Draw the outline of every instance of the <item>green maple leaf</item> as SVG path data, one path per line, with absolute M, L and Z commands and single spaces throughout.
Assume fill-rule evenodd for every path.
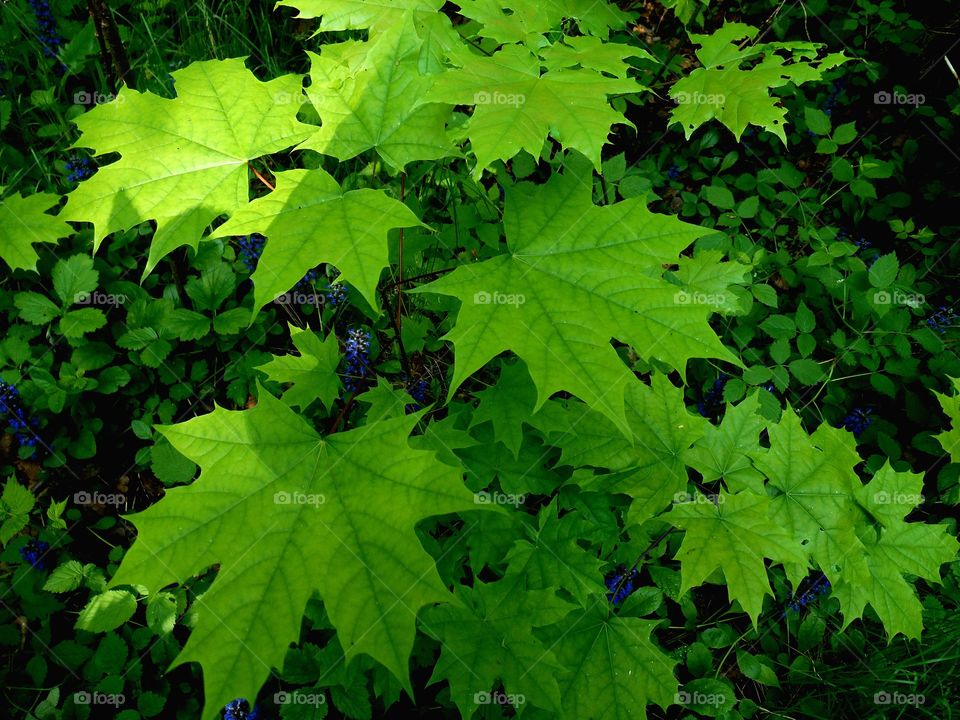
M 518 540 L 507 555 L 508 576 L 518 575 L 523 577 L 528 590 L 543 590 L 551 588 L 562 588 L 569 592 L 585 608 L 593 595 L 604 597 L 606 589 L 602 581 L 601 562 L 597 556 L 586 551 L 577 544 L 582 529 L 580 525 L 581 520 L 576 513 L 568 513 L 561 519 L 558 515 L 558 505 L 555 499 L 550 505 L 540 511 L 538 518 L 538 528 L 529 532 L 529 540 Z
M 820 59 L 816 67 L 809 59 L 816 58 L 820 43 L 771 43 L 759 44 L 740 49 L 735 41 L 756 36 L 757 28 L 740 23 L 727 23 L 712 35 L 689 34 L 691 41 L 702 46 L 695 52 L 702 66 L 675 83 L 669 95 L 679 106 L 672 111 L 671 122 L 681 122 L 687 140 L 699 126 L 715 118 L 731 130 L 738 141 L 748 124 L 757 125 L 777 135 L 786 146 L 785 124 L 786 108 L 778 105 L 778 99 L 770 94 L 770 90 L 792 83 L 797 85 L 820 78 L 823 71 L 835 67 L 848 59 L 841 53 L 830 54 Z M 742 64 L 760 58 L 759 62 L 745 70 Z M 791 62 L 787 64 L 787 58 L 777 54 L 778 50 L 789 53 Z
M 874 609 L 891 639 L 899 633 L 916 639 L 922 630 L 922 606 L 903 574 L 915 575 L 939 583 L 939 565 L 956 557 L 958 544 L 938 526 L 903 522 L 903 517 L 920 501 L 921 477 L 911 473 L 895 473 L 887 465 L 864 487 L 852 469 L 861 461 L 851 434 L 824 424 L 808 437 L 793 410 L 788 407 L 777 425 L 769 425 L 770 449 L 750 452 L 756 468 L 765 474 L 772 492 L 770 519 L 804 544 L 810 556 L 830 580 L 833 594 L 839 599 L 845 626 L 862 615 L 867 604 Z M 805 573 L 805 564 L 785 566 L 795 588 Z
M 484 27 L 478 32 L 481 36 L 491 38 L 502 44 L 524 42 L 532 46 L 537 40 L 539 35 L 555 28 L 565 19 L 576 20 L 578 27 L 582 32 L 606 38 L 611 28 L 622 29 L 629 20 L 630 16 L 604 0 L 505 0 L 460 0 L 456 3 L 461 9 L 461 14 L 480 23 Z
M 878 520 L 880 527 L 861 532 L 866 571 L 862 576 L 854 579 L 842 577 L 831 590 L 840 602 L 845 619 L 844 627 L 861 615 L 867 603 L 873 608 L 884 625 L 890 640 L 899 632 L 910 638 L 919 638 L 922 630 L 922 606 L 911 584 L 904 578 L 904 574 L 920 577 L 932 583 L 940 583 L 940 565 L 956 558 L 960 545 L 942 526 L 905 522 L 904 517 L 922 501 L 923 475 L 894 471 L 888 460 L 867 485 L 857 488 L 856 497 L 869 514 Z
M 323 32 L 364 29 L 378 30 L 393 27 L 400 22 L 410 13 L 434 14 L 444 5 L 444 0 L 279 0 L 276 5 L 292 7 L 299 11 L 297 19 L 322 18 L 318 32 Z
M 473 588 L 460 587 L 456 593 L 465 607 L 460 607 L 447 603 L 422 612 L 422 623 L 425 630 L 442 642 L 442 649 L 430 682 L 449 681 L 451 698 L 465 719 L 471 717 L 479 707 L 475 699 L 478 694 L 489 694 L 498 682 L 502 682 L 507 695 L 524 695 L 525 701 L 555 713 L 559 711 L 561 691 L 556 678 L 562 669 L 551 652 L 533 633 L 533 628 L 550 625 L 564 618 L 575 606 L 556 596 L 553 590 L 526 590 L 521 576 L 510 576 L 494 583 L 476 582 Z
M 471 418 L 471 428 L 489 420 L 494 428 L 494 440 L 502 442 L 513 453 L 514 457 L 518 457 L 523 440 L 523 423 L 531 417 L 536 403 L 536 389 L 524 364 L 518 361 L 513 363 L 502 363 L 497 384 L 476 393 L 479 403 Z
M 606 77 L 590 69 L 557 69 L 540 75 L 541 62 L 529 49 L 510 44 L 487 58 L 463 51 L 455 53 L 450 60 L 459 67 L 435 77 L 424 101 L 474 105 L 475 109 L 465 129 L 477 162 L 472 174 L 477 179 L 494 160 L 507 160 L 523 150 L 538 158 L 548 134 L 564 147 L 576 149 L 585 155 L 599 172 L 601 151 L 615 123 L 632 125 L 623 114 L 611 109 L 607 95 L 639 92 L 643 88 L 633 79 Z
M 690 413 L 685 407 L 682 389 L 675 388 L 667 377 L 661 374 L 653 374 L 650 388 L 642 383 L 630 384 L 626 394 L 627 417 L 631 431 L 629 438 L 621 435 L 611 421 L 594 411 L 585 413 L 571 404 L 569 422 L 560 432 L 560 436 L 548 435 L 550 441 L 562 447 L 561 463 L 577 468 L 591 467 L 603 470 L 602 474 L 584 475 L 571 480 L 584 489 L 627 494 L 632 498 L 629 514 L 630 522 L 637 523 L 654 516 L 671 503 L 677 494 L 686 490 L 688 482 L 687 471 L 682 461 L 683 453 L 711 427 L 706 419 Z
M 960 379 L 950 378 L 956 394 L 949 396 L 934 392 L 943 411 L 950 419 L 952 428 L 934 436 L 943 448 L 950 455 L 952 463 L 960 463 Z
M 550 70 L 580 66 L 589 69 L 606 73 L 618 78 L 625 78 L 631 66 L 624 62 L 625 58 L 631 57 L 654 61 L 656 59 L 643 49 L 613 42 L 608 42 L 598 37 L 585 35 L 576 37 L 563 36 L 561 41 L 539 51 L 545 67 Z
M 228 213 L 248 202 L 248 163 L 252 159 L 288 148 L 309 137 L 316 129 L 295 120 L 299 105 L 290 99 L 302 94 L 301 76 L 287 75 L 262 83 L 245 66 L 242 58 L 194 63 L 173 73 L 178 97 L 170 99 L 124 87 L 113 102 L 98 106 L 75 120 L 82 134 L 74 146 L 93 148 L 96 154 L 120 153 L 120 160 L 104 166 L 69 195 L 63 219 L 94 224 L 94 251 L 108 234 L 154 219 L 158 227 L 148 255 L 144 278 L 167 253 L 184 244 L 196 249 L 205 229 L 219 215 Z
M 28 196 L 12 195 L 0 203 L 0 256 L 13 270 L 20 269 L 36 270 L 36 263 L 39 256 L 33 247 L 33 243 L 46 243 L 55 244 L 58 239 L 70 235 L 75 231 L 62 218 L 49 215 L 46 211 L 58 203 L 59 199 L 55 194 L 38 193 Z
M 767 575 L 764 557 L 778 562 L 805 563 L 807 556 L 797 538 L 771 518 L 771 501 L 767 496 L 746 491 L 734 494 L 720 492 L 715 503 L 698 494 L 694 501 L 676 504 L 670 512 L 662 516 L 665 521 L 686 530 L 678 555 L 681 565 L 681 593 L 704 582 L 716 570 L 723 570 L 730 601 L 738 601 L 756 628 L 764 596 L 773 595 Z
M 304 411 L 314 399 L 319 399 L 326 408 L 330 409 L 342 386 L 337 371 L 340 359 L 339 344 L 335 334 L 331 332 L 325 339 L 315 333 L 289 325 L 290 338 L 301 355 L 275 356 L 269 363 L 259 366 L 267 375 L 270 380 L 293 384 L 282 394 L 282 400 L 290 406 L 297 405 Z
M 502 351 L 511 350 L 524 360 L 537 388 L 537 410 L 555 391 L 570 391 L 612 420 L 625 434 L 630 432 L 624 409 L 624 389 L 637 381 L 610 344 L 611 337 L 630 344 L 644 358 L 656 357 L 683 371 L 689 357 L 716 357 L 740 365 L 708 325 L 709 305 L 676 302 L 678 287 L 663 279 L 662 264 L 674 262 L 681 251 L 708 230 L 650 212 L 640 198 L 602 207 L 592 205 L 590 171 L 581 163 L 539 187 L 523 183 L 508 191 L 504 218 L 509 254 L 459 268 L 443 278 L 413 290 L 455 296 L 462 302 L 454 327 L 445 337 L 454 343 L 456 353 L 454 373 L 449 392 L 451 397 L 466 378 Z
M 678 684 L 673 672 L 677 663 L 658 648 L 649 637 L 659 621 L 611 615 L 605 603 L 597 605 L 569 617 L 565 623 L 550 629 L 555 639 L 554 652 L 565 669 L 560 677 L 562 690 L 563 720 L 629 720 L 646 718 L 646 705 L 653 702 L 665 709 L 674 703 Z
M 198 621 L 176 664 L 198 661 L 204 669 L 205 719 L 215 717 L 224 704 L 237 697 L 254 698 L 273 667 L 280 667 L 289 644 L 298 639 L 303 611 L 313 592 L 318 593 L 349 659 L 365 652 L 388 668 L 411 693 L 407 664 L 414 640 L 416 611 L 424 605 L 450 599 L 431 558 L 421 547 L 414 528 L 419 521 L 431 516 L 478 508 L 456 469 L 438 462 L 432 453 L 411 449 L 406 438 L 419 417 L 412 415 L 321 438 L 309 424 L 261 387 L 257 406 L 247 411 L 228 411 L 218 407 L 213 413 L 159 429 L 173 447 L 201 466 L 201 475 L 191 486 L 170 489 L 162 501 L 129 518 L 138 528 L 138 537 L 109 585 L 145 585 L 151 594 L 171 583 L 181 583 L 219 562 L 217 578 L 196 605 Z
M 759 494 L 763 493 L 764 477 L 752 464 L 748 453 L 760 451 L 759 435 L 765 424 L 759 413 L 759 393 L 754 393 L 736 406 L 728 408 L 720 425 L 705 424 L 703 436 L 683 455 L 684 463 L 695 469 L 703 476 L 702 482 L 709 483 L 722 478 L 730 490 L 735 491 L 747 489 Z
M 439 103 L 421 104 L 420 99 L 434 82 L 434 78 L 420 73 L 419 64 L 423 41 L 418 35 L 411 16 L 407 15 L 367 42 L 352 41 L 324 46 L 321 55 L 308 52 L 311 62 L 311 83 L 307 93 L 321 117 L 322 125 L 313 136 L 300 145 L 299 149 L 311 149 L 346 160 L 373 148 L 387 164 L 398 170 L 414 160 L 432 160 L 457 153 L 446 136 L 445 124 L 452 111 L 452 105 Z
M 344 191 L 332 176 L 319 169 L 277 171 L 274 191 L 240 208 L 212 234 L 212 238 L 259 233 L 268 239 L 251 279 L 254 285 L 255 307 L 257 311 L 295 285 L 307 271 L 321 263 L 331 263 L 337 267 L 344 281 L 354 286 L 374 309 L 380 307 L 375 292 L 381 272 L 389 263 L 387 232 L 393 228 L 422 225 L 410 209 L 381 190 L 363 189 Z

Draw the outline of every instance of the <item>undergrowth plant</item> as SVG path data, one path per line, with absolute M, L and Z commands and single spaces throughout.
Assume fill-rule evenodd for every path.
M 783 294 L 793 314 L 777 313 L 779 292 L 793 282 L 789 251 L 765 253 L 721 231 L 757 217 L 762 232 L 787 216 L 814 252 L 801 275 L 818 288 L 843 278 L 865 295 L 856 313 L 906 325 L 910 311 L 882 307 L 915 276 L 889 252 L 870 258 L 830 228 L 821 231 L 789 193 L 799 187 L 789 167 L 725 176 L 740 156 L 698 170 L 701 193 L 681 192 L 673 213 L 651 210 L 658 197 L 642 184 L 629 193 L 625 158 L 604 157 L 611 138 L 638 144 L 635 116 L 660 96 L 652 85 L 660 62 L 630 29 L 637 17 L 610 2 L 282 0 L 316 31 L 301 74 L 259 77 L 241 57 L 193 62 L 173 73 L 168 96 L 129 86 L 76 118 L 69 181 L 76 186 L 62 195 L 7 188 L 0 203 L 0 255 L 15 277 L 51 272 L 51 288 L 17 291 L 11 308 L 19 324 L 2 348 L 16 366 L 34 366 L 21 392 L 31 408 L 69 410 L 79 423 L 91 414 L 74 400 L 162 386 L 135 411 L 141 455 L 167 487 L 147 509 L 125 516 L 137 530 L 132 547 L 114 552 L 107 577 L 93 565 L 66 558 L 43 585 L 54 594 L 86 591 L 75 627 L 87 633 L 111 632 L 133 617 L 142 601 L 148 625 L 128 640 L 139 649 L 155 636 L 159 663 L 198 663 L 203 675 L 203 715 L 235 717 L 269 703 L 268 684 L 285 717 L 322 717 L 327 699 L 350 717 L 371 717 L 371 695 L 385 708 L 424 694 L 464 717 L 646 718 L 648 705 L 749 718 L 757 704 L 738 697 L 725 672 L 735 662 L 741 674 L 766 687 L 779 684 L 775 665 L 761 655 L 786 624 L 808 646 L 824 639 L 805 611 L 816 605 L 834 623 L 836 637 L 922 637 L 925 603 L 960 547 L 945 523 L 919 520 L 925 468 L 873 455 L 867 464 L 856 439 L 870 423 L 868 411 L 811 422 L 809 389 L 833 375 L 815 355 L 814 329 L 826 323 L 837 348 L 853 342 L 833 319 Z M 865 153 L 856 164 L 834 154 L 855 139 L 854 123 L 835 124 L 820 110 L 791 118 L 779 93 L 816 83 L 851 59 L 812 42 L 778 42 L 733 21 L 708 34 L 691 33 L 698 65 L 673 84 L 666 126 L 679 123 L 687 141 L 702 128 L 737 140 L 786 144 L 798 121 L 827 157 L 832 177 L 866 199 L 891 169 Z M 44 541 L 19 535 L 35 505 L 30 493 L 11 478 L 3 493 L 0 539 L 34 567 L 64 527 L 53 522 Z M 71 356 L 55 369 L 42 358 L 40 337 L 65 342 Z M 114 698 L 125 686 L 106 659 L 93 675 Z M 99 425 L 70 440 L 70 456 L 91 457 Z M 960 461 L 956 427 L 936 437 L 953 462 Z M 952 423 L 960 424 L 959 395 L 937 394 Z M 222 360 L 224 387 L 209 389 L 210 357 Z M 893 380 L 878 370 L 877 391 L 896 395 Z M 46 253 L 66 237 L 72 251 L 60 259 Z M 173 627 L 189 627 L 183 650 L 172 641 Z M 164 706 L 147 690 L 145 718 Z M 935 327 L 918 342 L 936 352 Z M 22 442 L 20 459 L 35 457 L 35 443 Z M 683 18 L 701 17 L 695 3 L 683 5 Z M 157 272 L 169 268 L 171 284 L 157 285 Z

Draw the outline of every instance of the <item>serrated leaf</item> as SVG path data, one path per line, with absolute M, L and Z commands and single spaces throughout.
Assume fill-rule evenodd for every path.
M 523 359 L 537 387 L 537 410 L 554 392 L 564 390 L 574 393 L 629 434 L 624 407 L 624 389 L 637 381 L 609 343 L 611 337 L 627 342 L 644 358 L 657 357 L 682 371 L 689 357 L 716 357 L 741 364 L 720 342 L 706 321 L 711 311 L 708 305 L 678 301 L 678 287 L 662 278 L 662 264 L 675 262 L 681 250 L 708 230 L 650 212 L 638 198 L 599 208 L 591 203 L 589 175 L 582 165 L 539 186 L 519 185 L 507 192 L 505 222 L 509 254 L 464 267 L 412 292 L 429 292 L 458 297 L 462 303 L 454 327 L 445 337 L 456 346 L 455 369 L 449 392 L 451 398 L 466 378 L 502 351 L 511 350 Z
M 12 195 L 0 203 L 0 257 L 14 270 L 19 269 L 36 270 L 36 263 L 39 257 L 33 246 L 34 243 L 42 243 L 55 244 L 58 239 L 73 234 L 73 228 L 65 222 L 64 218 L 51 216 L 46 212 L 59 202 L 59 197 L 52 194 L 38 193 L 28 196 Z
M 93 632 L 106 632 L 117 628 L 132 617 L 137 607 L 137 600 L 130 592 L 119 590 L 108 590 L 100 594 L 94 595 L 80 613 L 75 624 L 75 629 Z
M 738 601 L 756 628 L 764 596 L 772 594 L 763 558 L 779 562 L 806 563 L 806 558 L 799 541 L 784 528 L 771 520 L 771 507 L 769 497 L 746 491 L 733 494 L 722 492 L 716 496 L 716 502 L 688 502 L 676 505 L 662 519 L 686 531 L 677 556 L 681 564 L 682 583 L 681 592 L 701 584 L 716 570 L 721 570 L 726 580 L 730 601 Z
M 61 564 L 53 570 L 43 586 L 44 590 L 56 593 L 68 592 L 77 589 L 82 584 L 85 573 L 83 565 L 76 561 L 71 560 Z
M 75 120 L 82 134 L 74 146 L 93 148 L 96 155 L 120 153 L 119 161 L 100 167 L 99 171 L 70 194 L 62 217 L 67 220 L 94 223 L 94 250 L 108 234 L 154 219 L 157 225 L 144 272 L 144 278 L 164 256 L 182 244 L 197 249 L 203 231 L 217 217 L 244 205 L 248 198 L 248 161 L 293 146 L 313 133 L 314 128 L 296 121 L 297 104 L 278 102 L 278 98 L 300 92 L 301 78 L 290 74 L 262 83 L 245 66 L 242 58 L 196 62 L 172 73 L 178 97 L 169 99 L 123 87 L 114 101 L 97 106 Z
M 64 260 L 58 261 L 54 266 L 52 273 L 52 282 L 54 291 L 61 301 L 62 306 L 66 307 L 80 301 L 81 294 L 87 294 L 96 289 L 99 277 L 99 273 L 93 268 L 94 262 L 91 257 L 84 255 L 74 255 Z
M 139 535 L 110 584 L 138 583 L 152 593 L 173 582 L 182 583 L 217 562 L 222 564 L 215 580 L 203 597 L 194 630 L 175 664 L 193 661 L 202 664 L 206 702 L 203 717 L 212 720 L 226 703 L 237 697 L 254 698 L 273 666 L 280 667 L 289 643 L 298 638 L 304 609 L 312 594 L 318 591 L 349 659 L 365 652 L 386 666 L 409 690 L 408 661 L 414 638 L 415 611 L 424 605 L 449 599 L 430 557 L 419 544 L 413 526 L 425 517 L 478 508 L 456 469 L 438 462 L 432 452 L 411 450 L 406 439 L 419 416 L 411 415 L 320 438 L 306 421 L 260 388 L 258 405 L 247 411 L 216 409 L 213 413 L 159 429 L 175 448 L 201 466 L 201 475 L 191 486 L 169 489 L 162 501 L 131 517 Z M 403 596 L 402 604 L 387 600 Z
M 290 325 L 290 338 L 301 355 L 274 356 L 269 363 L 259 366 L 271 380 L 283 383 L 293 383 L 283 393 L 282 398 L 285 403 L 305 410 L 313 400 L 318 399 L 329 409 L 338 395 L 342 384 L 337 373 L 340 356 L 339 343 L 333 331 L 324 339 L 318 334 Z
M 560 674 L 564 720 L 591 718 L 595 720 L 624 720 L 647 717 L 645 708 L 650 702 L 666 708 L 673 704 L 678 684 L 674 674 L 675 661 L 660 650 L 650 638 L 657 621 L 611 615 L 601 604 L 570 617 L 554 634 L 556 638 L 555 654 L 566 669 Z
M 95 308 L 84 308 L 77 310 L 70 310 L 65 313 L 59 323 L 60 332 L 67 338 L 79 338 L 86 334 L 102 328 L 107 322 L 104 312 Z
M 439 75 L 433 82 L 425 97 L 425 101 L 475 105 L 475 109 L 465 129 L 477 162 L 472 174 L 477 179 L 494 160 L 508 160 L 524 149 L 537 159 L 549 134 L 564 147 L 578 150 L 600 171 L 600 154 L 614 123 L 632 125 L 623 114 L 612 109 L 607 100 L 608 95 L 639 92 L 642 88 L 634 79 L 610 78 L 590 69 L 562 69 L 549 71 L 541 76 L 539 59 L 523 46 L 507 45 L 491 56 L 481 56 L 463 51 L 450 59 L 459 67 Z
M 881 256 L 872 264 L 868 272 L 868 278 L 871 286 L 882 289 L 890 286 L 895 280 L 899 270 L 899 264 L 895 253 L 890 253 Z
M 811 60 L 816 58 L 819 44 L 803 42 L 785 43 L 761 43 L 739 48 L 738 40 L 756 37 L 757 29 L 746 24 L 728 22 L 711 35 L 689 34 L 691 41 L 702 46 L 695 52 L 702 65 L 675 83 L 669 95 L 679 105 L 672 111 L 671 122 L 681 122 L 686 139 L 700 126 L 712 119 L 718 120 L 731 130 L 738 142 L 747 125 L 753 124 L 773 133 L 786 145 L 785 122 L 787 111 L 769 91 L 791 83 L 796 85 L 821 78 L 821 72 L 846 60 L 841 54 L 833 54 L 820 58 L 816 67 Z M 759 62 L 744 70 L 742 64 L 761 58 Z
M 238 210 L 210 236 L 214 238 L 260 233 L 268 239 L 252 277 L 255 298 L 254 307 L 257 312 L 296 284 L 307 271 L 324 262 L 335 265 L 344 280 L 356 288 L 372 308 L 380 308 L 375 291 L 381 272 L 388 264 L 387 233 L 389 229 L 422 225 L 411 210 L 382 191 L 367 189 L 344 191 L 332 176 L 319 168 L 311 170 L 293 170 L 276 172 L 276 190 Z
M 532 629 L 558 622 L 575 607 L 555 595 L 554 590 L 525 590 L 520 576 L 511 576 L 494 583 L 475 582 L 472 588 L 460 587 L 457 594 L 465 607 L 446 603 L 423 612 L 425 630 L 442 641 L 442 649 L 430 682 L 446 679 L 449 683 L 451 700 L 460 710 L 462 717 L 471 717 L 477 708 L 477 696 L 488 697 L 498 682 L 502 682 L 507 696 L 523 696 L 526 702 L 556 713 L 560 710 L 560 689 L 556 677 L 562 669 L 547 646 L 534 636 Z
M 178 608 L 178 604 L 174 594 L 167 592 L 159 592 L 151 597 L 147 603 L 146 616 L 148 627 L 158 636 L 171 634 L 175 626 Z
M 536 390 L 524 363 L 518 361 L 513 363 L 502 363 L 498 383 L 476 393 L 479 403 L 471 418 L 471 427 L 490 421 L 493 427 L 495 440 L 502 442 L 518 458 L 523 438 L 523 423 L 532 416 L 536 402 Z
M 307 51 L 311 64 L 311 83 L 306 93 L 321 117 L 322 124 L 315 134 L 300 145 L 298 149 L 310 149 L 345 160 L 374 148 L 386 164 L 399 171 L 414 160 L 431 160 L 457 154 L 446 135 L 445 124 L 453 105 L 441 103 L 422 104 L 420 100 L 435 80 L 419 71 L 419 59 L 423 42 L 416 32 L 411 15 L 407 15 L 366 42 L 352 41 L 324 45 L 320 56 Z
M 17 515 L 26 515 L 32 510 L 35 504 L 35 498 L 32 492 L 27 488 L 21 485 L 15 478 L 11 477 L 5 482 L 2 495 L 2 501 L 4 509 L 7 513 Z
M 14 303 L 19 310 L 19 314 L 22 319 L 33 324 L 44 324 L 49 322 L 60 314 L 60 308 L 45 296 L 34 292 L 21 292 L 14 295 Z

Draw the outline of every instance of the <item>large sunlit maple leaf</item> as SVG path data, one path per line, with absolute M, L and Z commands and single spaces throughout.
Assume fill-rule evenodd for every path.
M 440 103 L 420 104 L 420 100 L 435 80 L 432 76 L 420 73 L 419 62 L 423 43 L 414 26 L 412 16 L 404 14 L 393 26 L 364 42 L 356 41 L 324 45 L 321 54 L 307 53 L 311 60 L 310 84 L 307 94 L 320 115 L 322 125 L 313 136 L 299 146 L 346 160 L 373 148 L 387 164 L 397 171 L 413 160 L 431 160 L 458 153 L 446 136 L 445 124 L 453 105 Z
M 74 120 L 82 134 L 74 146 L 92 148 L 97 156 L 120 153 L 120 159 L 104 166 L 69 195 L 62 219 L 94 223 L 94 251 L 108 234 L 154 219 L 157 224 L 143 275 L 147 275 L 162 258 L 178 246 L 187 245 L 196 249 L 207 226 L 219 215 L 227 214 L 248 201 L 248 161 L 298 144 L 317 129 L 296 120 L 302 88 L 302 76 L 287 75 L 263 83 L 244 67 L 243 57 L 194 63 L 172 73 L 178 97 L 170 99 L 124 87 L 112 102 L 98 106 Z
M 310 170 L 301 169 L 277 172 L 275 190 L 239 209 L 210 236 L 214 238 L 257 233 L 268 238 L 252 278 L 256 311 L 290 289 L 312 268 L 321 263 L 331 263 L 338 268 L 344 281 L 356 288 L 373 308 L 379 308 L 375 290 L 381 271 L 389 264 L 388 229 L 421 225 L 414 213 L 402 203 L 390 197 L 384 191 L 365 188 L 345 192 L 331 175 L 319 168 Z
M 302 614 L 311 594 L 319 593 L 348 659 L 365 652 L 387 667 L 409 692 L 408 660 L 414 642 L 416 613 L 424 605 L 451 600 L 430 557 L 418 541 L 414 526 L 427 517 L 479 508 L 456 468 L 440 463 L 432 452 L 411 449 L 407 437 L 420 416 L 414 415 L 376 422 L 361 428 L 321 438 L 307 422 L 261 388 L 258 405 L 247 411 L 228 411 L 218 407 L 213 413 L 159 429 L 175 448 L 200 466 L 202 473 L 191 486 L 169 489 L 162 501 L 130 517 L 139 533 L 110 585 L 142 584 L 152 593 L 172 583 L 181 583 L 217 564 L 216 580 L 196 604 L 198 621 L 175 664 L 196 661 L 203 667 L 205 698 L 204 720 L 213 719 L 227 702 L 239 697 L 254 698 L 273 667 L 281 667 L 289 644 L 298 641 Z
M 632 78 L 610 78 L 588 68 L 551 70 L 541 75 L 541 60 L 524 46 L 510 45 L 487 57 L 463 51 L 455 53 L 450 59 L 457 67 L 437 76 L 423 101 L 475 105 L 474 110 L 465 130 L 477 162 L 472 174 L 477 177 L 495 160 L 507 160 L 523 150 L 539 158 L 545 139 L 550 135 L 564 147 L 579 150 L 600 170 L 600 155 L 614 124 L 632 125 L 623 114 L 613 109 L 607 99 L 609 95 L 639 92 L 644 88 Z
M 741 48 L 736 41 L 755 37 L 759 30 L 743 23 L 727 23 L 711 35 L 690 34 L 691 41 L 700 45 L 696 55 L 702 66 L 675 83 L 669 95 L 678 105 L 672 112 L 671 121 L 681 123 L 687 140 L 698 127 L 714 118 L 730 129 L 738 141 L 748 124 L 752 124 L 776 134 L 786 146 L 785 126 L 787 110 L 769 90 L 791 84 L 797 85 L 820 78 L 823 72 L 848 60 L 842 53 L 829 54 L 816 61 L 820 44 L 805 42 L 756 44 Z M 748 67 L 741 67 L 747 63 L 754 63 Z M 779 52 L 788 53 L 785 58 Z
M 689 301 L 680 287 L 664 279 L 664 264 L 675 263 L 682 249 L 710 230 L 651 212 L 639 198 L 601 207 L 592 204 L 590 168 L 581 159 L 543 185 L 522 184 L 508 191 L 504 219 L 509 253 L 479 263 L 461 266 L 447 276 L 415 290 L 458 297 L 462 302 L 453 328 L 445 337 L 454 343 L 456 355 L 450 395 L 472 374 L 501 352 L 511 350 L 524 360 L 537 388 L 537 410 L 556 391 L 569 391 L 609 418 L 629 436 L 631 432 L 624 410 L 624 391 L 629 382 L 639 382 L 610 343 L 615 338 L 630 345 L 644 358 L 657 358 L 682 371 L 690 357 L 715 357 L 739 364 L 708 324 L 712 306 Z

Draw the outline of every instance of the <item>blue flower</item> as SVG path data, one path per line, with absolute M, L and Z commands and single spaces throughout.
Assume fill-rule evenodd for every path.
M 676 164 L 672 164 L 668 169 L 666 173 L 668 179 L 673 180 L 679 178 L 681 174 L 681 170 Z
M 788 606 L 794 612 L 799 612 L 801 608 L 805 607 L 811 602 L 821 595 L 825 595 L 831 590 L 831 584 L 824 574 L 821 573 L 813 579 L 807 578 L 802 582 L 797 595 L 789 601 Z M 801 592 L 800 591 L 806 585 L 806 589 Z
M 405 383 L 405 389 L 416 402 L 405 406 L 406 413 L 416 412 L 429 402 L 427 394 L 429 387 L 429 381 L 423 378 L 419 379 L 408 378 Z
M 69 172 L 66 179 L 71 182 L 79 182 L 93 175 L 95 171 L 89 158 L 73 154 L 66 163 L 66 167 Z
M 729 376 L 725 374 L 721 374 L 714 382 L 711 388 L 705 395 L 703 399 L 697 404 L 698 410 L 702 416 L 710 418 L 719 416 L 724 407 L 723 396 L 724 389 L 726 384 L 729 380 Z
M 316 269 L 313 269 L 308 271 L 300 281 L 299 280 L 294 289 L 300 291 L 310 290 L 320 275 Z
M 253 272 L 265 246 L 265 239 L 262 235 L 256 234 L 241 237 L 239 242 L 240 252 L 240 258 L 249 273 Z
M 347 296 L 347 291 L 346 286 L 342 283 L 333 284 L 328 282 L 325 293 L 326 302 L 331 306 L 335 307 L 343 302 Z
M 43 44 L 44 55 L 50 58 L 55 58 L 59 47 L 64 44 L 64 39 L 60 36 L 56 21 L 52 13 L 48 0 L 28 0 L 37 24 L 39 38 Z
M 852 432 L 855 437 L 859 437 L 872 423 L 872 418 L 869 417 L 873 411 L 872 407 L 856 407 L 843 419 L 843 427 L 847 430 Z
M 926 320 L 926 325 L 936 332 L 943 334 L 946 332 L 947 328 L 953 326 L 960 318 L 950 307 L 940 305 L 936 313 Z
M 8 428 L 14 431 L 14 435 L 20 447 L 30 447 L 35 449 L 29 459 L 36 459 L 37 455 L 36 447 L 38 440 L 37 431 L 39 424 L 35 418 L 30 418 L 22 404 L 19 390 L 14 386 L 0 380 L 0 420 L 6 420 Z
M 614 570 L 607 574 L 605 578 L 605 585 L 608 591 L 607 596 L 608 601 L 616 607 L 623 603 L 635 590 L 640 577 L 640 573 L 636 568 L 632 568 L 628 573 L 624 565 L 620 564 Z
M 44 569 L 45 565 L 43 557 L 49 549 L 49 544 L 43 541 L 30 539 L 19 551 L 22 558 L 29 563 L 34 569 Z
M 232 701 L 225 706 L 223 712 L 223 720 L 256 720 L 259 713 L 259 707 L 255 704 L 252 710 L 248 702 L 245 698 L 239 698 Z
M 344 381 L 344 386 L 348 392 L 356 391 L 369 372 L 369 346 L 371 338 L 370 332 L 359 329 L 349 329 L 345 346 L 345 353 L 347 361 L 347 366 Z

